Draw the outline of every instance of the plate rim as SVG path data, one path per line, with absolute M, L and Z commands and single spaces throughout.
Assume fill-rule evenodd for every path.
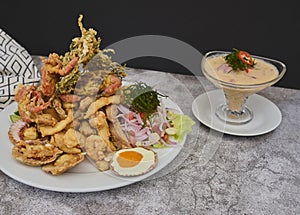
M 257 136 L 265 134 L 270 132 L 274 130 L 281 124 L 282 118 L 282 114 L 280 110 L 277 106 L 277 105 L 265 97 L 260 95 L 256 94 L 251 95 L 251 99 L 248 99 L 248 101 L 255 100 L 259 100 L 263 101 L 267 103 L 273 107 L 275 112 L 276 112 L 277 122 L 272 125 L 269 129 L 262 130 L 258 132 L 246 133 L 244 133 L 240 132 L 240 133 L 230 130 L 230 126 L 233 126 L 228 124 L 227 124 L 218 119 L 214 116 L 210 118 L 214 118 L 209 121 L 213 121 L 213 119 L 217 119 L 219 124 L 222 124 L 223 129 L 220 129 L 222 128 L 211 125 L 214 124 L 207 121 L 202 117 L 198 115 L 198 110 L 197 112 L 198 104 L 197 104 L 202 98 L 202 102 L 204 101 L 208 101 L 211 94 L 219 94 L 218 96 L 224 95 L 222 91 L 222 89 L 214 89 L 201 94 L 196 97 L 192 103 L 192 111 L 197 120 L 201 122 L 204 125 L 212 129 L 222 133 L 231 135 L 236 136 L 242 136 L 246 137 Z M 212 105 L 209 106 L 212 108 Z M 211 115 L 211 111 L 210 109 L 210 113 Z M 244 126 L 248 124 L 243 125 Z

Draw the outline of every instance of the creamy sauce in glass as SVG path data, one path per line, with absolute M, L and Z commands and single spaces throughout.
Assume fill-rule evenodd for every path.
M 206 59 L 205 70 L 206 68 L 207 73 L 216 79 L 226 82 L 234 84 L 248 85 L 264 83 L 275 79 L 279 74 L 277 68 L 273 65 L 263 60 L 254 58 L 256 64 L 255 64 L 253 70 L 252 68 L 248 70 L 250 72 L 242 71 L 236 71 L 232 70 L 227 73 L 222 65 L 226 64 L 224 57 L 226 55 L 219 55 L 214 57 L 210 57 Z

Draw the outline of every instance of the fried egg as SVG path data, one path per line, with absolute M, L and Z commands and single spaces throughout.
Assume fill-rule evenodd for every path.
M 137 148 L 123 149 L 122 149 L 116 152 L 114 156 L 110 165 L 112 171 L 117 174 L 121 176 L 136 176 L 144 174 L 148 172 L 154 168 L 157 164 L 157 153 L 151 150 L 143 148 L 144 147 L 135 147 Z

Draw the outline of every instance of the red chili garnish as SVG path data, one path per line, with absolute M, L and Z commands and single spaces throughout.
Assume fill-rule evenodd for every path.
M 163 134 L 165 135 L 161 138 L 165 141 L 167 141 L 168 137 L 168 135 L 167 134 Z
M 238 56 L 241 61 L 246 64 L 252 66 L 254 62 L 251 56 L 248 52 L 244 51 L 239 51 Z
M 254 62 L 251 56 L 248 52 L 244 51 L 239 51 L 238 56 L 241 61 L 246 64 L 250 66 L 253 66 Z M 247 67 L 246 70 L 247 74 L 249 71 L 249 70 Z
M 239 70 L 243 71 L 244 69 L 248 74 L 249 70 L 249 69 L 254 68 L 255 62 L 255 61 L 248 52 L 239 50 L 234 48 L 232 53 L 229 54 L 225 56 L 226 63 L 232 68 L 232 70 L 238 71 Z
M 144 118 L 145 120 L 146 114 L 145 112 L 141 112 L 140 115 L 140 116 L 143 120 Z

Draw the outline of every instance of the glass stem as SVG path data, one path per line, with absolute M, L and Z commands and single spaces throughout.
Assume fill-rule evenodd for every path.
M 245 95 L 242 93 L 224 89 L 225 99 L 226 97 L 226 103 L 229 110 L 234 114 L 243 114 L 245 108 L 245 104 L 248 97 L 249 96 Z

